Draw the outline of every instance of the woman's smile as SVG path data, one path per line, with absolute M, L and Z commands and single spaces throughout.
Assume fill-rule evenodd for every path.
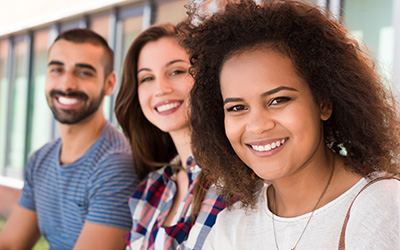
M 277 149 L 284 145 L 288 139 L 289 138 L 285 138 L 281 139 L 274 139 L 272 143 L 270 143 L 263 141 L 251 143 L 248 143 L 249 147 L 253 150 L 257 152 L 270 152 L 274 151 L 275 153 L 275 149 Z
M 168 100 L 157 103 L 155 106 L 155 110 L 161 115 L 168 115 L 175 112 L 181 106 L 183 102 L 184 101 L 172 100 Z

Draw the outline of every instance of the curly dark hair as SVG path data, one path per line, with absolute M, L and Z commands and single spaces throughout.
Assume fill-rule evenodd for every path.
M 376 170 L 385 171 L 394 175 L 399 175 L 398 161 L 399 151 L 399 124 L 396 108 L 396 102 L 390 90 L 383 85 L 383 81 L 376 71 L 374 64 L 367 50 L 362 48 L 327 12 L 309 4 L 297 1 L 266 1 L 262 3 L 256 3 L 251 0 L 242 0 L 238 2 L 228 2 L 224 8 L 210 16 L 199 15 L 194 8 L 188 10 L 189 17 L 177 27 L 181 32 L 183 46 L 190 50 L 191 72 L 195 79 L 195 83 L 191 93 L 191 114 L 192 140 L 194 155 L 209 178 L 212 178 L 229 205 L 240 199 L 244 207 L 254 207 L 256 194 L 261 179 L 237 157 L 225 134 L 223 102 L 220 89 L 219 75 L 223 64 L 232 54 L 255 48 L 265 44 L 282 52 L 290 58 L 299 74 L 308 83 L 315 100 L 319 104 L 329 102 L 333 108 L 332 116 L 324 123 L 324 138 L 327 145 L 335 152 L 339 152 L 340 146 L 344 146 L 348 153 L 344 158 L 347 169 L 364 176 Z

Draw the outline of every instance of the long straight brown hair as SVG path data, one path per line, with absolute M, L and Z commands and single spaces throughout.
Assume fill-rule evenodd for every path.
M 177 37 L 178 31 L 174 25 L 167 23 L 166 24 L 156 25 L 152 26 L 138 35 L 138 36 L 132 43 L 128 51 L 124 61 L 121 85 L 115 104 L 115 111 L 116 117 L 123 131 L 129 139 L 131 144 L 135 167 L 139 178 L 143 179 L 147 174 L 167 164 L 177 152 L 174 144 L 169 134 L 162 131 L 147 120 L 143 113 L 139 103 L 137 88 L 138 90 L 137 67 L 138 58 L 142 48 L 149 42 L 156 41 L 165 37 Z M 197 217 L 201 207 L 201 203 L 208 189 L 207 178 L 201 173 L 193 194 L 192 213 L 193 218 Z
M 135 167 L 139 178 L 142 179 L 149 173 L 167 164 L 177 152 L 174 144 L 169 134 L 162 131 L 147 120 L 143 113 L 139 103 L 138 94 L 137 66 L 138 58 L 142 48 L 149 42 L 158 40 L 164 37 L 177 37 L 177 31 L 174 25 L 168 23 L 151 27 L 139 34 L 137 38 L 132 43 L 125 58 L 120 89 L 116 99 L 115 108 L 116 117 L 123 131 L 129 139 L 131 144 Z

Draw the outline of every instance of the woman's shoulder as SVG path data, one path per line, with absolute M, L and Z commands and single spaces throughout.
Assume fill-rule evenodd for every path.
M 358 196 L 354 199 L 354 205 L 353 209 L 356 211 L 364 211 L 364 213 L 373 214 L 377 213 L 381 214 L 386 212 L 391 213 L 397 211 L 398 215 L 400 212 L 400 179 L 395 177 L 391 177 L 383 173 L 373 173 L 365 178 L 367 183 L 360 191 Z
M 266 201 L 266 192 L 267 186 L 263 186 L 255 195 L 256 195 L 257 202 L 253 207 L 249 206 L 245 206 L 242 202 L 238 201 L 231 206 L 225 209 L 218 215 L 218 220 L 221 215 L 221 220 L 225 219 L 231 223 L 233 221 L 237 221 L 239 224 L 245 220 L 251 220 L 255 219 L 256 221 L 258 217 L 265 218 L 265 210 L 267 206 Z
M 368 183 L 364 187 L 354 201 L 353 205 L 350 210 L 350 215 L 346 233 L 346 248 L 348 245 L 350 249 L 397 249 L 398 245 L 400 241 L 399 237 L 400 221 L 400 180 L 391 178 L 381 174 L 374 174 L 365 178 Z
M 375 194 L 373 193 L 378 193 L 382 195 L 396 195 L 396 192 L 400 192 L 400 178 L 398 177 L 392 176 L 387 174 L 383 172 L 375 172 L 365 177 L 367 183 L 364 188 L 360 194 L 365 193 L 370 193 Z M 364 192 L 364 190 L 366 191 L 368 192 Z

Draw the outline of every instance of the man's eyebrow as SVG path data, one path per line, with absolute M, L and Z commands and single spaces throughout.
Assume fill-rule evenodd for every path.
M 79 68 L 86 68 L 91 70 L 95 72 L 96 72 L 96 69 L 94 67 L 89 64 L 82 63 L 78 63 L 74 65 Z M 54 65 L 63 66 L 64 66 L 64 63 L 59 61 L 53 61 L 55 60 L 48 62 L 48 66 Z
M 82 68 L 86 68 L 91 70 L 95 72 L 96 72 L 96 69 L 92 66 L 89 64 L 82 63 L 78 63 L 74 65 L 77 67 Z
M 53 61 L 55 60 L 51 61 L 48 63 L 48 66 L 55 65 L 63 66 L 65 64 L 59 61 Z

